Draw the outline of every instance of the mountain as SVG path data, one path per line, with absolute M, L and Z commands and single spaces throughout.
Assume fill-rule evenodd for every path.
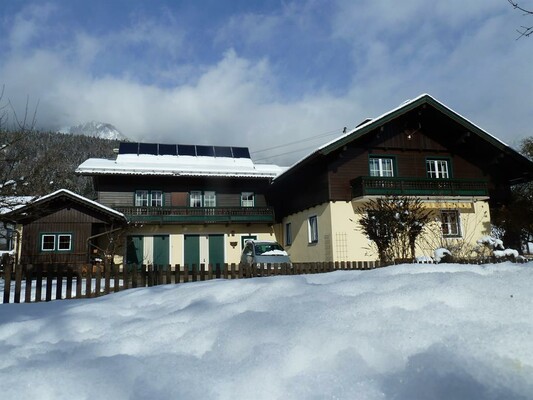
M 118 129 L 111 124 L 102 122 L 92 121 L 86 123 L 74 126 L 69 127 L 61 130 L 62 133 L 68 133 L 76 135 L 81 135 L 100 138 L 104 139 L 115 140 L 119 140 L 121 141 L 128 140 L 126 136 L 121 133 Z

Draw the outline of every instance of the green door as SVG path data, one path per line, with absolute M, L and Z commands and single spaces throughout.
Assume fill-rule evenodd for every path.
M 184 261 L 185 265 L 188 265 L 189 271 L 192 271 L 192 265 L 195 264 L 199 269 L 200 259 L 200 250 L 199 235 L 184 235 Z
M 143 236 L 127 236 L 126 262 L 127 264 L 132 265 L 137 265 L 139 266 L 143 264 Z
M 215 235 L 209 235 L 209 262 L 215 270 L 216 264 L 220 264 L 221 271 L 223 269 L 224 261 L 224 235 L 220 234 Z
M 169 235 L 158 235 L 153 237 L 153 265 L 163 266 L 163 271 L 167 269 L 169 262 Z

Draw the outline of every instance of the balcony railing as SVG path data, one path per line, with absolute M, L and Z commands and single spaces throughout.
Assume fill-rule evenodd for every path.
M 361 197 L 367 195 L 393 195 L 416 196 L 488 196 L 488 186 L 487 181 L 481 180 L 453 179 L 415 178 L 379 177 L 359 177 L 351 181 L 352 189 L 352 198 Z
M 172 207 L 174 206 L 162 207 L 115 206 L 114 209 L 124 214 L 130 222 L 141 223 L 197 223 L 201 224 L 210 223 L 272 223 L 275 221 L 273 208 L 267 207 Z

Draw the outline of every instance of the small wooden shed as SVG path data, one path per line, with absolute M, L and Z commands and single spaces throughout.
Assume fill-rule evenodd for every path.
M 91 257 L 97 256 L 98 243 L 105 239 L 106 234 L 117 231 L 126 226 L 127 222 L 123 214 L 92 200 L 86 198 L 68 190 L 62 189 L 45 196 L 38 198 L 22 207 L 3 215 L 3 219 L 16 223 L 21 236 L 20 244 L 17 250 L 17 255 L 21 264 L 60 264 L 81 265 L 91 262 Z

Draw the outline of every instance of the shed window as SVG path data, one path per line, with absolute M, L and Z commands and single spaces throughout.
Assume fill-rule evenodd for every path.
M 49 233 L 41 235 L 41 251 L 46 252 L 55 252 L 53 251 L 62 252 L 67 252 L 72 250 L 72 234 L 58 233 Z

